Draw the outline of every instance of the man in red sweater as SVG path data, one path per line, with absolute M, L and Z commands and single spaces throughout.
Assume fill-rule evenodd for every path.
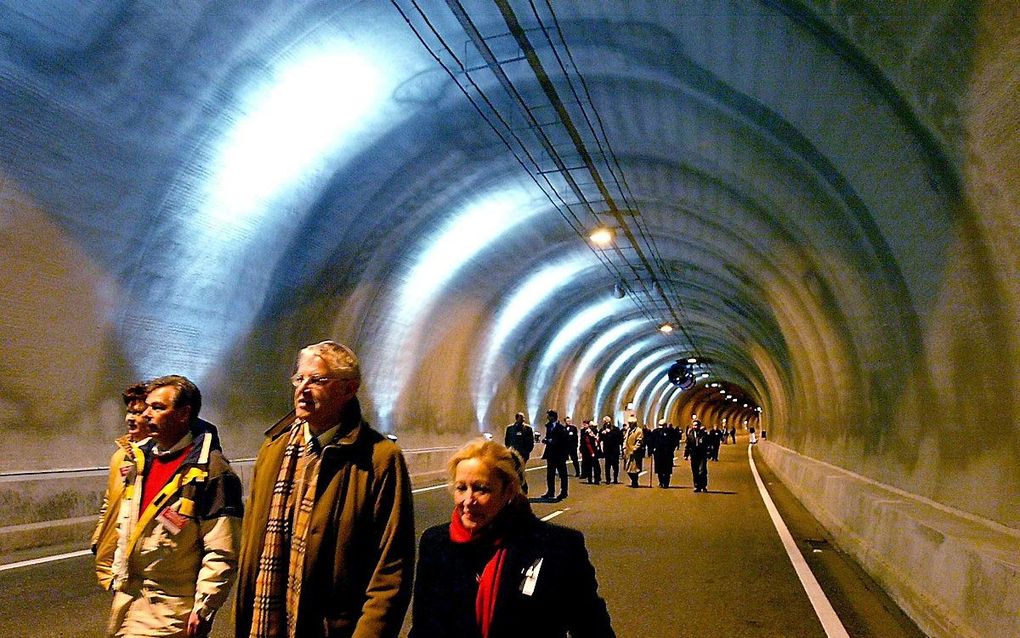
M 235 580 L 242 510 L 240 481 L 222 454 L 215 427 L 198 418 L 202 397 L 197 387 L 184 376 L 170 375 L 148 382 L 144 417 L 152 438 L 134 448 L 136 462 L 125 478 L 125 492 L 119 520 L 119 541 L 113 567 L 115 596 L 108 632 L 110 636 L 177 636 L 183 638 L 205 638 L 211 629 L 213 616 L 226 599 Z

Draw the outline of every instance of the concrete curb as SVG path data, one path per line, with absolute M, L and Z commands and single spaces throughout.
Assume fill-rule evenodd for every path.
M 985 638 L 991 636 L 1020 636 L 1020 532 L 941 505 L 804 456 L 767 440 L 757 445 L 766 463 L 832 536 L 839 547 L 854 557 L 922 629 L 933 638 Z

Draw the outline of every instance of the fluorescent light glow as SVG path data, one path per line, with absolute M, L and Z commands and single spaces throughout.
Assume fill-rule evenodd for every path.
M 653 365 L 659 365 L 670 358 L 675 355 L 675 347 L 671 346 L 667 346 L 654 351 L 642 359 L 635 365 L 624 379 L 622 383 L 618 385 L 614 405 L 620 402 L 630 386 Z M 637 401 L 637 397 L 635 393 L 635 402 Z
M 424 247 L 400 288 L 397 306 L 401 314 L 415 315 L 430 305 L 439 292 L 456 276 L 462 266 L 486 248 L 499 237 L 524 222 L 541 210 L 537 207 L 527 205 L 532 198 L 530 194 L 516 190 L 494 194 L 476 201 L 462 209 L 452 220 L 432 236 L 426 239 Z
M 401 71 L 382 72 L 421 59 L 421 53 L 410 48 L 388 47 L 382 56 L 367 39 L 337 38 L 324 29 L 305 38 L 306 50 L 292 49 L 278 58 L 280 65 L 250 76 L 251 86 L 240 86 L 237 103 L 226 106 L 210 132 L 222 131 L 222 137 L 204 136 L 192 150 L 195 170 L 178 174 L 170 184 L 161 217 L 174 220 L 174 251 L 149 255 L 138 276 L 160 281 L 139 292 L 124 326 L 123 342 L 140 378 L 168 372 L 184 373 L 200 384 L 209 369 L 221 363 L 223 354 L 248 333 L 264 302 L 279 263 L 280 247 L 289 244 L 308 203 L 346 158 L 399 124 L 411 112 L 385 107 Z
M 475 200 L 450 217 L 436 232 L 422 240 L 415 260 L 388 306 L 388 329 L 373 346 L 371 357 L 361 359 L 369 362 L 373 402 L 383 431 L 390 431 L 392 410 L 405 386 L 408 376 L 418 360 L 418 349 L 426 341 L 424 331 L 427 316 L 441 292 L 459 275 L 463 267 L 500 237 L 526 222 L 542 210 L 531 193 L 524 189 L 512 189 L 486 195 Z
M 623 309 L 625 302 L 615 299 L 608 299 L 583 309 L 576 313 L 557 333 L 549 342 L 533 374 L 528 393 L 528 407 L 532 414 L 537 414 L 542 401 L 548 392 L 548 385 L 554 366 L 563 363 L 563 354 L 582 337 L 590 333 L 597 324 Z
M 476 419 L 480 431 L 484 430 L 485 422 L 490 404 L 498 389 L 498 381 L 507 371 L 507 366 L 501 364 L 500 356 L 513 335 L 526 321 L 530 316 L 540 311 L 546 301 L 572 282 L 585 269 L 597 267 L 598 263 L 588 251 L 563 259 L 536 272 L 508 296 L 496 316 L 493 328 L 487 339 L 477 377 L 479 381 L 475 388 Z M 527 416 L 530 422 L 535 422 L 538 413 L 533 412 Z
M 663 323 L 659 328 L 660 331 L 664 333 L 668 333 L 672 332 L 674 328 L 671 324 L 667 323 Z
M 645 319 L 633 319 L 612 327 L 590 344 L 581 356 L 576 366 L 568 387 L 567 412 L 571 414 L 576 413 L 581 384 L 589 373 L 597 358 L 613 345 L 630 334 L 640 332 L 646 324 Z M 594 410 L 584 410 L 589 413 Z
M 249 111 L 227 135 L 211 187 L 211 196 L 207 209 L 208 219 L 219 224 L 233 224 L 265 209 L 267 200 L 326 162 L 343 142 L 361 129 L 387 96 L 388 81 L 369 55 L 353 50 L 317 51 L 273 72 L 265 89 L 251 99 Z
M 668 418 L 668 414 L 672 414 L 676 403 L 684 393 L 676 385 L 667 391 L 672 392 L 669 396 L 664 409 L 662 411 L 663 416 Z
M 632 344 L 612 360 L 601 374 L 595 395 L 594 409 L 600 413 L 615 413 L 619 408 L 615 403 L 602 411 L 603 401 L 609 385 L 623 366 L 633 357 L 654 342 L 654 337 L 648 337 Z
M 644 417 L 644 423 L 657 423 L 658 419 L 657 410 L 659 401 L 653 398 L 657 396 L 661 397 L 661 393 L 666 389 L 665 387 L 669 382 L 668 376 L 663 374 L 652 387 L 648 394 L 647 408 Z M 655 379 L 656 375 L 653 374 L 646 377 L 646 381 L 649 379 Z M 639 396 L 640 392 L 635 395 Z

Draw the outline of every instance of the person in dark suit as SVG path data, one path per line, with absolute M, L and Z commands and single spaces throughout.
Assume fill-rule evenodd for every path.
M 619 483 L 619 465 L 623 444 L 623 432 L 613 424 L 611 417 L 604 415 L 600 432 L 600 440 L 605 462 L 605 474 L 606 484 Z
M 447 463 L 455 500 L 450 522 L 427 529 L 421 537 L 414 590 L 410 638 L 505 638 L 516 636 L 543 638 L 565 638 L 569 635 L 590 638 L 616 638 L 605 601 L 599 596 L 596 574 L 580 532 L 538 520 L 520 489 L 521 459 L 513 452 L 495 442 L 481 439 L 466 443 Z
M 707 492 L 708 475 L 707 462 L 709 457 L 710 445 L 708 432 L 703 427 L 701 421 L 695 420 L 691 429 L 688 434 L 684 452 L 684 458 L 690 461 L 695 492 Z
M 554 499 L 555 482 L 557 472 L 560 478 L 560 493 L 555 495 L 556 500 L 566 499 L 568 492 L 568 480 L 566 463 L 568 456 L 568 441 L 566 429 L 558 420 L 558 412 L 550 409 L 547 414 L 546 434 L 543 440 L 545 444 L 542 459 L 547 461 L 547 491 L 539 498 Z
M 573 423 L 571 417 L 567 416 L 564 420 L 564 426 L 566 433 L 567 453 L 575 471 L 575 477 L 581 477 L 581 472 L 578 455 L 579 443 L 579 433 L 578 429 Z
M 654 467 L 658 480 L 659 488 L 669 488 L 673 467 L 674 454 L 680 443 L 680 434 L 673 426 L 662 419 L 652 434 L 653 441 L 651 447 L 654 460 Z
M 504 442 L 505 446 L 518 452 L 526 464 L 529 460 L 535 444 L 534 430 L 529 424 L 525 423 L 525 414 L 519 411 L 515 416 L 515 422 L 509 425 L 506 429 Z M 523 492 L 528 494 L 528 486 L 525 478 L 522 484 Z

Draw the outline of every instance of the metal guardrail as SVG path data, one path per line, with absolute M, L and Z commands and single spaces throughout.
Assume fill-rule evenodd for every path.
M 8 472 L 0 472 L 0 483 L 6 483 L 64 478 L 69 478 L 105 476 L 110 469 L 104 465 L 99 467 L 71 468 L 61 468 L 46 470 L 32 470 Z M 408 449 L 402 450 L 405 457 L 413 455 L 456 450 L 456 445 L 446 447 L 439 447 Z M 249 465 L 255 462 L 255 457 L 247 457 L 230 460 L 231 464 L 237 466 Z

